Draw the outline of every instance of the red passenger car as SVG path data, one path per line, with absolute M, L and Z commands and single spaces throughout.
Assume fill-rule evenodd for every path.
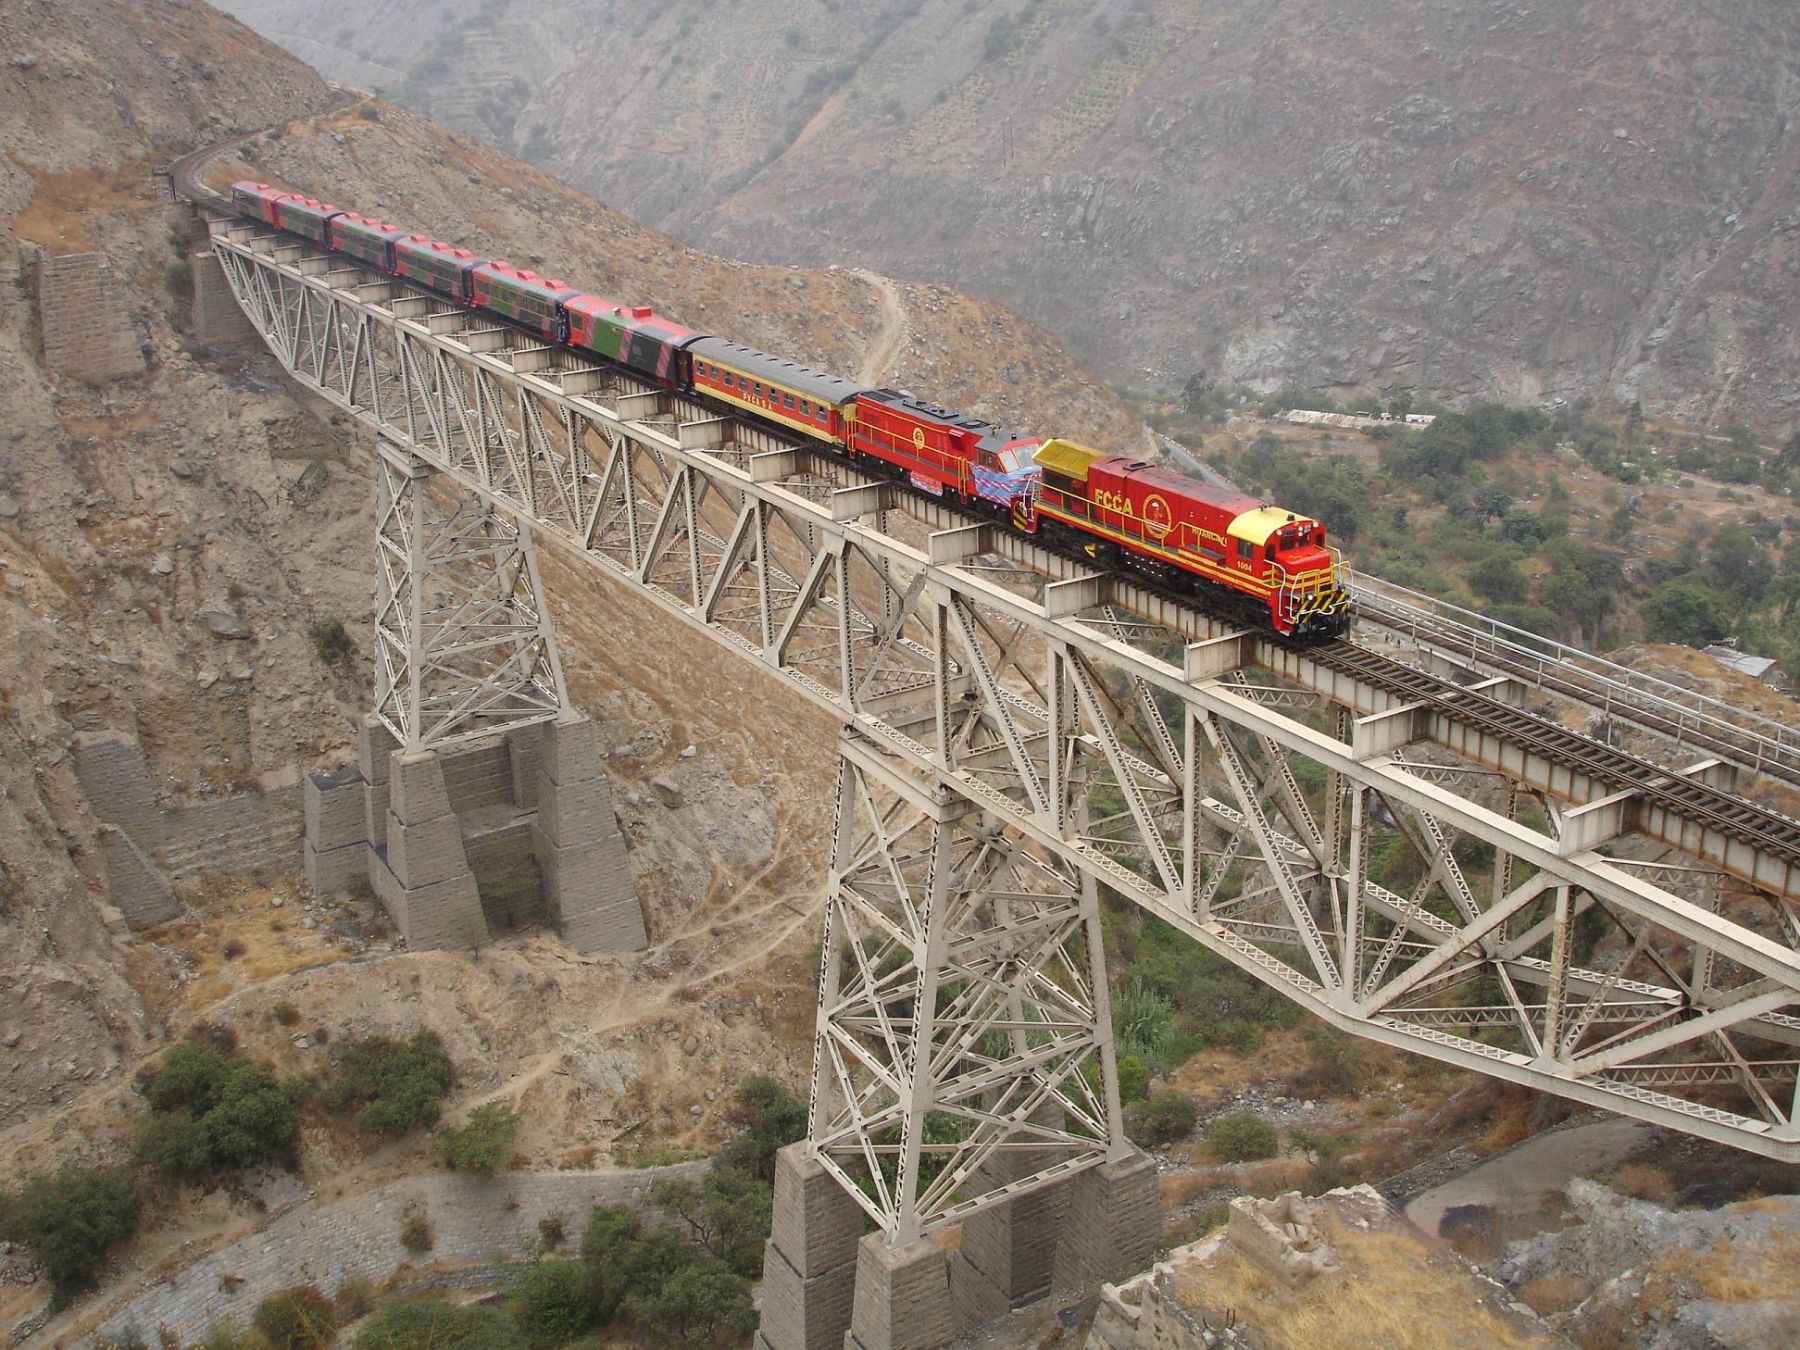
M 1031 454 L 1040 443 L 1036 438 L 1016 438 L 997 426 L 892 389 L 859 392 L 855 398 L 855 420 L 849 429 L 848 445 L 853 457 L 877 459 L 897 468 L 921 491 L 1012 513 L 1022 528 L 1033 528 L 1030 507 L 1037 472 Z

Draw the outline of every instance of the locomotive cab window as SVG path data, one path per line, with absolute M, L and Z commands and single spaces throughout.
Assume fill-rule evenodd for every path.
M 1237 540 L 1237 554 L 1240 559 L 1248 560 L 1253 558 L 1254 554 L 1254 547 L 1249 541 L 1243 540 Z

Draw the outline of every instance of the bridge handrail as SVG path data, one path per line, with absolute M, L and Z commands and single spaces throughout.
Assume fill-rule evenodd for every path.
M 1464 650 L 1477 658 L 1484 650 L 1535 666 L 1540 675 L 1550 671 L 1595 690 L 1594 706 L 1604 712 L 1617 703 L 1639 707 L 1673 720 L 1678 727 L 1712 728 L 1738 739 L 1749 751 L 1750 767 L 1800 779 L 1800 728 L 1724 702 L 1541 635 L 1534 634 L 1444 600 L 1359 572 L 1350 585 L 1358 613 L 1392 630 L 1420 637 L 1452 626 Z

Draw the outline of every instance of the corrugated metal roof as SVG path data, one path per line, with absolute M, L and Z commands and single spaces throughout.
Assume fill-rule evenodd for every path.
M 1063 439 L 1051 439 L 1036 449 L 1034 458 L 1041 467 L 1076 481 L 1086 482 L 1089 467 L 1107 457 L 1106 453 Z
M 844 403 L 866 388 L 850 382 L 721 338 L 705 337 L 688 344 L 687 349 L 694 357 L 749 375 L 754 378 L 805 394 L 821 402 L 836 405 Z

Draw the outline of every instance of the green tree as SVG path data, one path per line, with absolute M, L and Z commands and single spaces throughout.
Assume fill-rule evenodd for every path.
M 439 1297 L 415 1298 L 387 1306 L 364 1322 L 355 1339 L 355 1350 L 525 1350 L 529 1343 L 511 1320 L 499 1309 L 481 1305 L 459 1306 Z
M 1634 446 L 1643 429 L 1645 417 L 1641 402 L 1634 399 L 1628 409 L 1624 420 L 1623 439 L 1627 446 Z
M 1466 576 L 1469 586 L 1480 596 L 1490 601 L 1508 603 L 1524 601 L 1529 589 L 1529 579 L 1511 556 L 1506 553 L 1495 553 L 1488 556 L 1470 568 Z
M 660 1337 L 696 1346 L 712 1345 L 728 1333 L 737 1341 L 753 1331 L 758 1323 L 747 1280 L 717 1262 L 690 1266 L 676 1272 L 653 1293 L 639 1301 L 636 1314 L 640 1326 L 651 1328 Z
M 604 1325 L 634 1311 L 634 1300 L 650 1296 L 674 1274 L 702 1259 L 699 1249 L 668 1228 L 645 1229 L 638 1214 L 622 1206 L 596 1206 L 582 1235 L 580 1257 L 590 1274 L 596 1320 Z
M 771 1229 L 772 1190 L 752 1174 L 736 1168 L 713 1167 L 697 1182 L 682 1178 L 665 1178 L 652 1184 L 651 1201 L 683 1222 L 694 1240 L 742 1276 L 755 1276 L 761 1269 L 764 1242 Z
M 361 1104 L 356 1123 L 361 1131 L 392 1136 L 435 1124 L 451 1082 L 452 1066 L 437 1034 L 424 1028 L 404 1042 L 378 1036 L 351 1043 L 340 1051 L 333 1080 L 323 1092 L 328 1103 L 342 1109 Z
M 139 1161 L 176 1180 L 196 1180 L 222 1169 L 239 1168 L 273 1158 L 291 1159 L 297 1139 L 305 1085 L 297 1081 L 282 1082 L 267 1063 L 226 1054 L 214 1046 L 189 1041 L 169 1051 L 145 1093 L 152 1110 L 140 1124 L 135 1153 Z
M 491 1103 L 477 1109 L 462 1127 L 444 1131 L 439 1139 L 447 1164 L 454 1170 L 489 1175 L 506 1160 L 518 1125 L 518 1113 L 500 1104 Z
M 1724 636 L 1728 631 L 1725 602 L 1718 592 L 1698 580 L 1678 579 L 1662 583 L 1640 609 L 1649 640 L 1698 647 Z
M 767 1182 L 773 1182 L 776 1151 L 804 1137 L 807 1125 L 807 1107 L 805 1102 L 776 1080 L 764 1075 L 750 1075 L 740 1086 L 728 1118 L 742 1128 L 719 1154 L 719 1165 L 740 1168 Z
M 1398 420 L 1404 420 L 1410 413 L 1414 405 L 1414 394 L 1408 390 L 1400 390 L 1389 399 L 1387 407 L 1389 415 Z
M 1183 1093 L 1171 1091 L 1157 1094 L 1146 1100 L 1135 1103 L 1126 1111 L 1125 1129 L 1132 1141 L 1145 1148 L 1161 1147 L 1186 1139 L 1192 1134 L 1199 1113 L 1192 1099 Z
M 582 1334 L 598 1322 L 594 1289 L 589 1270 L 579 1261 L 550 1257 L 533 1263 L 507 1298 L 509 1315 L 533 1347 L 558 1347 Z
M 1278 1136 L 1273 1126 L 1249 1112 L 1239 1112 L 1217 1118 L 1207 1124 L 1205 1133 L 1208 1144 L 1224 1162 L 1238 1162 L 1264 1159 L 1274 1156 L 1278 1148 Z
M 1706 551 L 1704 569 L 1707 580 L 1724 598 L 1735 615 L 1747 613 L 1761 604 L 1775 573 L 1769 550 L 1739 523 L 1726 522 L 1714 531 Z
M 51 1305 L 60 1310 L 76 1294 L 92 1286 L 109 1250 L 137 1232 L 141 1201 L 132 1180 L 121 1170 L 65 1167 L 53 1174 L 38 1173 L 27 1177 L 17 1194 L 0 1198 L 0 1235 L 27 1248 L 51 1284 Z
M 1123 1054 L 1117 1060 L 1116 1067 L 1121 1101 L 1128 1104 L 1143 1098 L 1147 1092 L 1150 1075 L 1149 1070 L 1140 1058 L 1131 1054 Z

